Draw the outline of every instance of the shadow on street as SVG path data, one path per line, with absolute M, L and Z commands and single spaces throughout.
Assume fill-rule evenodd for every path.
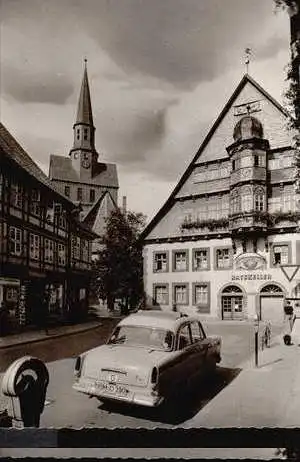
M 223 389 L 231 383 L 238 375 L 242 369 L 237 369 L 221 367 L 217 367 L 215 374 L 207 378 L 197 385 L 193 386 L 193 390 L 187 391 L 182 390 L 180 399 L 169 401 L 156 408 L 150 408 L 135 406 L 125 403 L 118 403 L 111 401 L 106 401 L 100 404 L 98 410 L 105 410 L 111 413 L 125 415 L 129 417 L 136 418 L 173 425 L 180 425 L 193 417 L 211 400 Z

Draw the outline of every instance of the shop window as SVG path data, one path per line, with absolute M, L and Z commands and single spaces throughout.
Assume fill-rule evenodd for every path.
M 216 268 L 219 269 L 226 269 L 231 267 L 231 258 L 230 249 L 228 248 L 224 248 L 220 249 L 217 249 L 216 252 Z
M 9 250 L 11 255 L 20 256 L 22 253 L 22 233 L 21 229 L 14 227 L 10 227 L 9 232 Z
M 156 252 L 154 253 L 153 272 L 167 272 L 168 270 L 168 253 L 166 252 Z
M 189 300 L 188 293 L 188 284 L 174 284 L 174 290 L 173 303 L 175 303 L 177 305 L 188 305 Z
M 186 250 L 181 250 L 179 251 L 173 251 L 173 271 L 187 271 L 188 269 L 188 251 Z
M 289 264 L 289 245 L 285 244 L 283 245 L 273 245 L 273 265 L 284 264 Z
M 209 254 L 208 249 L 194 249 L 193 252 L 193 269 L 194 271 L 203 270 L 209 269 Z
M 39 260 L 40 256 L 40 236 L 34 234 L 30 234 L 30 239 L 29 254 L 31 259 L 35 260 Z
M 18 297 L 19 289 L 16 287 L 6 287 L 6 291 L 5 300 L 8 302 L 16 303 L 18 301 Z
M 169 303 L 169 293 L 168 284 L 155 284 L 153 290 L 153 294 L 154 304 L 157 305 L 168 305 Z

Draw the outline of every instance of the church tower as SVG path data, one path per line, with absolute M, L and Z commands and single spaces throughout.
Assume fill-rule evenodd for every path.
M 91 100 L 90 93 L 87 70 L 87 62 L 85 59 L 85 65 L 80 94 L 78 103 L 76 121 L 73 127 L 73 134 L 74 138 L 73 142 L 73 146 L 69 154 L 71 158 L 73 167 L 77 172 L 80 178 L 84 181 L 92 178 L 94 169 L 98 159 L 98 154 L 95 148 L 95 129 L 93 119 Z

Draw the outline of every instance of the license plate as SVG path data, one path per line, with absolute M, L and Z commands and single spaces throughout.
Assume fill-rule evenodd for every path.
M 120 385 L 116 384 L 112 384 L 105 382 L 96 382 L 95 385 L 98 389 L 110 394 L 119 395 L 125 396 L 128 392 L 128 390 L 124 387 Z

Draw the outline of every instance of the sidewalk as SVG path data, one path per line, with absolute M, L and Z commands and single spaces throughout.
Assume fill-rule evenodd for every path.
M 101 319 L 73 325 L 50 327 L 48 329 L 48 336 L 44 330 L 38 330 L 26 331 L 21 333 L 10 335 L 4 337 L 0 337 L 0 349 L 10 348 L 15 346 L 29 343 L 33 343 L 45 340 L 51 338 L 55 338 L 68 335 L 72 335 L 77 333 L 86 331 L 91 330 L 101 325 Z
M 254 356 L 239 366 L 243 369 L 238 376 L 211 401 L 195 416 L 184 424 L 184 428 L 193 427 L 275 427 L 300 426 L 300 347 L 296 345 L 285 346 L 280 335 L 273 340 L 271 347 L 259 352 L 259 366 L 255 368 Z

